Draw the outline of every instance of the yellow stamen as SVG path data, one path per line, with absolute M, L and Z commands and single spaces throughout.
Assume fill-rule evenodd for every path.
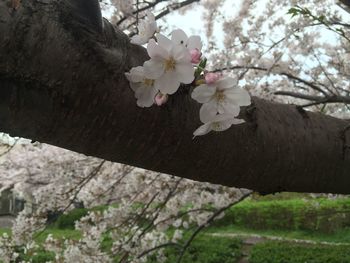
M 165 71 L 168 72 L 166 71 L 171 71 L 175 70 L 176 62 L 173 57 L 168 58 L 170 59 L 165 60 L 164 64 L 165 66 Z
M 215 95 L 218 102 L 224 102 L 224 101 L 226 97 L 224 93 L 222 92 L 224 91 L 217 91 Z
M 221 124 L 218 122 L 213 122 L 212 125 L 212 129 L 215 131 L 219 131 L 221 128 Z
M 150 87 L 154 85 L 154 80 L 152 79 L 146 79 L 148 78 L 144 79 L 144 81 L 143 81 L 145 86 Z

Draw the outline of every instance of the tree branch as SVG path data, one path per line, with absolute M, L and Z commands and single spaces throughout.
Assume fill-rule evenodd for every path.
M 165 16 L 169 14 L 170 12 L 175 11 L 189 5 L 199 1 L 201 0 L 188 0 L 178 3 L 174 3 L 164 8 L 159 14 L 155 16 L 155 19 L 158 20 Z M 130 29 L 130 27 L 137 25 L 137 22 L 135 21 L 133 22 L 126 27 L 129 29 Z M 131 37 L 135 35 L 137 33 L 133 32 L 132 32 L 127 36 Z
M 24 137 L 58 146 L 88 155 L 199 181 L 205 181 L 230 186 L 249 188 L 264 193 L 271 193 L 279 191 L 350 193 L 350 175 L 349 122 L 320 114 L 303 111 L 294 106 L 273 103 L 257 98 L 252 99 L 252 105 L 243 109 L 240 117 L 245 119 L 246 123 L 235 126 L 224 132 L 211 134 L 193 139 L 192 133 L 201 124 L 198 116 L 200 105 L 191 99 L 187 87 L 170 98 L 166 106 L 143 109 L 136 106 L 134 95 L 124 75 L 133 66 L 140 65 L 148 59 L 146 51 L 140 47 L 132 45 L 127 37 L 104 19 L 102 33 L 88 21 L 94 18 L 72 8 L 69 0 L 55 1 L 23 1 L 18 9 L 10 11 L 4 1 L 0 2 L 0 130 L 15 136 Z
M 275 72 L 273 71 L 272 73 L 277 75 L 281 75 L 286 77 L 290 79 L 298 82 L 303 84 L 308 87 L 325 95 L 326 97 L 329 94 L 314 83 L 303 79 L 290 73 L 284 72 Z M 237 65 L 232 67 L 217 69 L 213 71 L 216 72 L 226 70 L 234 70 L 239 69 L 254 70 L 270 72 L 272 70 L 267 68 L 256 66 L 243 66 Z
M 276 95 L 279 95 L 288 96 L 292 97 L 297 98 L 308 100 L 316 102 L 327 103 L 341 103 L 350 104 L 350 97 L 348 96 L 332 95 L 334 96 L 320 96 L 304 94 L 295 92 L 285 91 L 278 91 L 273 93 Z

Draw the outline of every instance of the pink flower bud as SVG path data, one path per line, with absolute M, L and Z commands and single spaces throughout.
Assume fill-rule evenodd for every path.
M 202 54 L 197 48 L 190 50 L 191 58 L 191 63 L 196 64 L 198 64 L 200 62 Z
M 222 77 L 222 74 L 221 73 L 217 73 L 209 72 L 205 74 L 205 80 L 207 84 L 212 84 L 214 83 Z
M 156 103 L 159 107 L 160 106 L 164 104 L 168 101 L 168 96 L 167 94 L 163 94 L 159 92 L 156 96 L 155 99 L 155 105 Z

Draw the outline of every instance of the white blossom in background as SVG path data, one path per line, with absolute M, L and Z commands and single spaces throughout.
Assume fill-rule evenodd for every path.
M 123 0 L 112 0 L 112 2 L 117 10 L 119 12 L 123 13 L 125 15 L 131 15 L 134 9 L 133 5 L 134 5 L 133 1 Z
M 16 220 L 12 228 L 12 231 L 13 239 L 16 245 L 20 246 L 21 245 L 25 245 L 29 244 L 34 241 L 33 240 L 33 235 L 37 232 L 43 229 L 44 223 L 45 225 L 46 219 L 44 218 L 36 218 L 34 217 L 30 214 L 26 213 L 26 211 L 22 211 L 16 218 Z
M 140 66 L 131 69 L 129 73 L 125 73 L 125 74 L 127 78 L 130 82 L 130 86 L 135 93 L 135 98 L 137 98 L 137 105 L 140 107 L 149 107 L 153 105 L 156 94 L 157 95 L 158 91 L 155 87 L 155 81 L 154 79 L 150 79 L 146 77 L 144 72 L 144 68 Z
M 140 254 L 157 246 L 170 242 L 182 242 L 186 231 L 191 231 L 190 226 L 206 223 L 216 210 L 236 201 L 245 193 L 240 190 L 207 183 L 202 183 L 143 170 L 119 164 L 107 162 L 44 144 L 21 144 L 15 146 L 9 153 L 2 157 L 0 169 L 1 182 L 7 185 L 13 185 L 17 190 L 28 191 L 21 196 L 30 196 L 36 207 L 31 213 L 23 212 L 18 216 L 12 231 L 13 235 L 2 242 L 0 237 L 0 255 L 11 257 L 11 253 L 15 252 L 16 246 L 22 244 L 29 254 L 35 250 L 34 234 L 45 227 L 48 211 L 73 210 L 72 200 L 80 201 L 87 208 L 91 208 L 101 205 L 106 205 L 106 209 L 102 211 L 92 211 L 75 223 L 75 229 L 81 232 L 81 240 L 59 240 L 50 235 L 43 245 L 45 250 L 55 253 L 57 262 L 112 262 L 114 256 L 122 256 L 127 253 L 131 262 L 146 262 L 148 257 L 152 255 L 157 257 L 158 262 L 163 262 L 166 258 L 161 249 L 139 258 Z M 106 235 L 113 240 L 112 251 L 107 251 L 102 250 L 101 242 Z M 181 228 L 172 235 L 166 236 L 164 231 L 171 227 Z M 153 224 L 144 229 L 144 219 Z M 98 167 L 98 173 L 91 177 Z M 26 187 L 22 187 L 23 182 L 27 182 Z M 207 207 L 212 207 L 210 212 Z
M 208 121 L 207 119 L 201 121 L 204 123 L 204 124 L 194 131 L 193 135 L 196 137 L 197 136 L 205 135 L 211 131 L 215 131 L 219 132 L 226 130 L 232 126 L 232 125 L 241 124 L 245 121 L 241 119 L 237 119 L 233 116 L 229 114 L 220 114 L 215 116 Z
M 131 38 L 131 43 L 139 45 L 143 45 L 147 43 L 154 35 L 157 30 L 157 24 L 155 20 L 155 16 L 150 12 L 147 12 L 145 19 L 143 19 L 139 22 L 138 29 L 138 34 L 136 35 Z
M 152 39 L 148 42 L 147 51 L 151 59 L 144 63 L 144 70 L 146 78 L 155 79 L 154 85 L 157 90 L 164 94 L 174 94 L 179 88 L 181 83 L 190 84 L 194 79 L 194 68 L 191 62 L 191 56 L 188 50 L 184 47 L 180 45 L 177 45 L 169 39 L 163 35 L 157 34 L 156 38 L 158 42 Z
M 5 263 L 16 262 L 19 255 L 18 253 L 14 251 L 14 248 L 16 245 L 14 241 L 7 233 L 3 233 L 1 237 L 0 235 L 0 256 L 1 260 Z

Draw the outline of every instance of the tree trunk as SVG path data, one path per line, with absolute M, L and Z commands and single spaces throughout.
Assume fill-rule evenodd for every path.
M 348 143 L 350 139 L 349 122 L 320 114 L 303 111 L 292 105 L 282 105 L 255 98 L 252 105 L 242 110 L 242 116 L 247 122 L 233 127 L 224 132 L 211 134 L 193 139 L 192 133 L 199 125 L 199 104 L 192 100 L 188 88 L 183 88 L 164 106 L 144 109 L 137 107 L 134 95 L 124 75 L 132 66 L 141 65 L 148 57 L 144 49 L 130 44 L 127 36 L 113 27 L 108 21 L 101 19 L 97 0 L 40 0 L 22 1 L 18 7 L 10 1 L 0 1 L 0 130 L 14 136 L 20 136 L 62 147 L 81 153 L 195 180 L 251 189 L 264 193 L 271 193 L 280 191 L 350 193 L 350 159 Z

